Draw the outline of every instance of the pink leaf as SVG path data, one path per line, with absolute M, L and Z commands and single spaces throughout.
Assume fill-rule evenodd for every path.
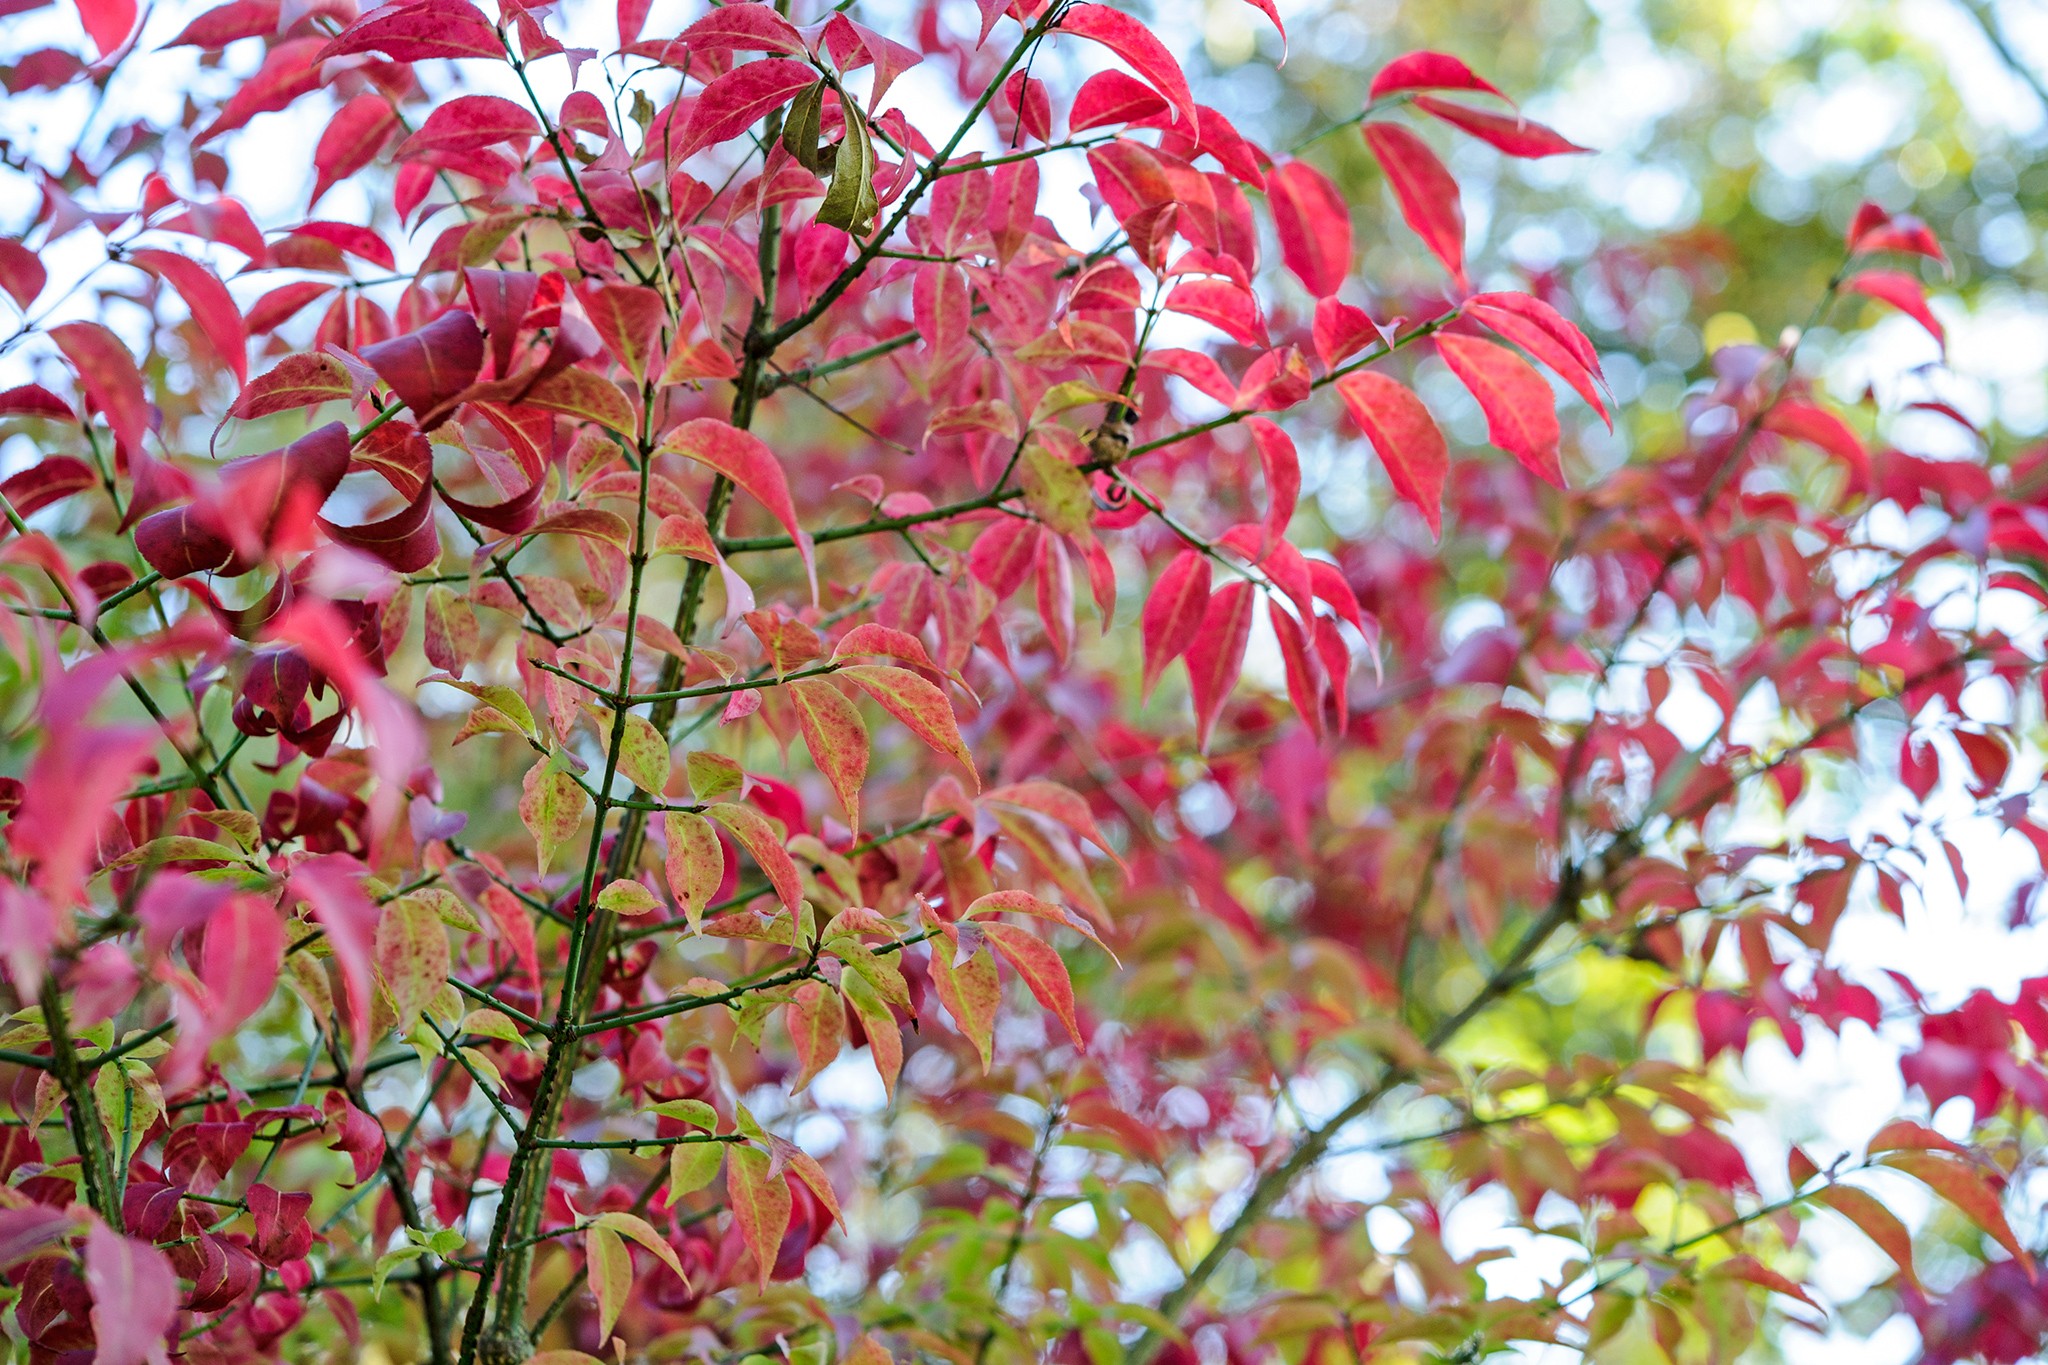
M 814 601 L 818 590 L 812 542 L 799 523 L 782 466 L 771 449 L 758 437 L 717 418 L 698 418 L 683 423 L 666 435 L 661 447 L 707 465 L 761 502 L 793 539 L 809 575 Z
M 1458 188 L 1447 168 L 1420 138 L 1401 126 L 1382 122 L 1368 122 L 1363 129 L 1365 140 L 1384 169 L 1407 223 L 1446 267 L 1460 291 L 1467 287 L 1464 265 L 1465 224 Z
M 1370 439 L 1398 494 L 1421 512 L 1433 536 L 1440 536 L 1442 493 L 1449 466 L 1448 448 L 1443 435 L 1420 398 L 1399 382 L 1371 371 L 1359 371 L 1342 377 L 1335 384 L 1353 419 Z
M 329 188 L 355 174 L 373 161 L 398 126 L 397 115 L 383 94 L 372 93 L 355 96 L 338 110 L 321 135 L 313 156 L 317 174 L 309 204 L 317 203 Z
M 733 138 L 771 111 L 788 103 L 798 91 L 816 83 L 817 73 L 808 63 L 779 58 L 750 61 L 713 80 L 698 97 L 689 122 L 672 153 L 671 162 L 683 160 L 700 149 Z
M 164 1339 L 175 1322 L 179 1304 L 179 1281 L 166 1256 L 154 1247 L 123 1236 L 95 1220 L 85 1242 L 85 1280 L 94 1297 L 91 1316 L 96 1344 L 93 1365 L 161 1365 L 168 1359 Z
M 1210 600 L 1212 570 L 1208 558 L 1194 549 L 1183 550 L 1156 581 L 1140 616 L 1144 656 L 1142 694 L 1147 699 L 1167 665 L 1187 651 L 1202 623 Z
M 1146 82 L 1163 95 L 1179 120 L 1191 130 L 1199 125 L 1195 101 L 1182 70 L 1164 43 L 1134 16 L 1107 4 L 1077 3 L 1070 6 L 1061 17 L 1055 30 L 1085 37 L 1104 46 L 1128 63 Z
M 1490 440 L 1513 455 L 1528 469 L 1556 487 L 1565 486 L 1559 453 L 1561 433 L 1551 388 L 1527 362 L 1498 344 L 1456 334 L 1439 334 L 1433 339 L 1440 355 L 1478 401 L 1488 421 Z
M 1334 183 L 1309 164 L 1295 160 L 1275 168 L 1268 177 L 1268 194 L 1284 262 L 1310 292 L 1319 299 L 1334 295 L 1344 282 L 1353 262 L 1353 241 L 1350 211 Z
M 465 95 L 436 105 L 424 124 L 398 147 L 394 156 L 405 159 L 432 152 L 440 153 L 471 151 L 509 141 L 537 138 L 542 130 L 535 116 L 523 106 L 501 97 L 488 95 Z

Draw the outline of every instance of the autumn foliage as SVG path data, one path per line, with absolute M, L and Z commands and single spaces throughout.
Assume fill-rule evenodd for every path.
M 619 0 L 615 52 L 565 48 L 552 4 L 237 0 L 196 15 L 171 45 L 265 54 L 228 97 L 43 173 L 31 227 L 0 247 L 19 384 L 0 393 L 0 674 L 2 1334 L 20 1361 L 841 1361 L 1473 1361 L 1517 1343 L 1561 1343 L 1613 1361 L 1731 1361 L 1761 1336 L 1824 1327 L 1811 1231 L 1881 1257 L 1874 1301 L 1914 1319 L 1931 1361 L 2023 1356 L 2048 1323 L 2021 1194 L 2048 1106 L 2048 979 L 1946 1005 L 1830 951 L 1845 915 L 1926 914 L 1925 890 L 1970 878 L 1943 820 L 1987 820 L 2045 848 L 2023 733 L 2041 690 L 2048 462 L 2039 451 L 1936 460 L 1893 449 L 1813 379 L 1805 338 L 1901 312 L 1933 334 L 1943 248 L 1913 219 L 1867 206 L 1824 287 L 1702 365 L 1675 426 L 1627 432 L 1574 280 L 1519 278 L 1474 252 L 1451 152 L 1530 160 L 1583 153 L 1455 57 L 1417 51 L 1379 69 L 1363 111 L 1282 152 L 1203 102 L 1169 47 L 1132 9 L 1077 0 L 920 4 L 900 32 L 853 5 L 725 3 L 657 31 L 646 0 Z M 1901 1045 L 1905 1106 L 1852 1153 L 1735 1143 L 1729 1118 L 1746 1050 L 1881 1028 Z M 256 118 L 297 119 L 313 187 L 300 222 L 256 222 L 222 152 Z M 132 0 L 77 0 L 87 44 L 9 67 L 13 91 L 117 80 L 145 21 Z M 1368 230 L 1414 259 L 1404 283 L 1359 277 Z M 1337 479 L 1370 493 L 1364 525 L 1321 510 Z M 1372 203 L 1339 187 L 1338 142 L 1378 178 Z M 1486 1208 L 1504 1236 L 1476 1250 L 1451 1224 Z M 1896 821 L 1857 821 L 1857 803 L 1903 787 Z M 89 239 L 93 265 L 66 279 L 47 263 Z M 1489 1284 L 1506 1246 L 1537 1269 Z M 109 191 L 142 158 L 140 200 Z

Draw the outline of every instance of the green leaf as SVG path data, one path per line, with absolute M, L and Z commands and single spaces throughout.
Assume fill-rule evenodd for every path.
M 845 118 L 845 133 L 834 156 L 832 180 L 824 201 L 817 212 L 815 221 L 837 227 L 857 237 L 866 236 L 880 207 L 873 184 L 875 160 L 865 119 L 854 100 L 842 99 Z
M 672 1205 L 681 1197 L 705 1188 L 718 1176 L 724 1161 L 726 1144 L 714 1142 L 677 1143 L 670 1149 L 667 1200 Z
M 594 1224 L 586 1231 L 586 1282 L 596 1300 L 600 1317 L 600 1337 L 608 1340 L 631 1287 L 632 1279 L 631 1258 L 619 1234 L 608 1227 Z
M 446 929 L 438 913 L 430 905 L 408 895 L 384 907 L 377 926 L 374 947 L 377 969 L 391 997 L 399 1033 L 411 1033 L 421 1014 L 448 979 L 452 963 Z
M 382 1256 L 373 1264 L 371 1286 L 373 1299 L 380 1299 L 389 1274 L 399 1266 L 428 1254 L 428 1247 L 409 1244 L 395 1248 Z
M 1020 462 L 1019 476 L 1028 507 L 1051 529 L 1065 535 L 1079 537 L 1089 533 L 1095 508 L 1093 496 L 1086 479 L 1079 469 L 1036 441 L 1024 448 Z
M 686 775 L 691 789 L 700 800 L 710 801 L 740 789 L 744 781 L 744 770 L 737 761 L 724 755 L 708 751 L 692 751 L 685 759 Z
M 687 1123 L 710 1132 L 716 1129 L 718 1122 L 716 1110 L 705 1101 L 692 1099 L 679 1099 L 657 1103 L 649 1112 L 653 1114 Z
M 620 879 L 610 883 L 599 892 L 596 902 L 600 909 L 619 915 L 634 916 L 651 912 L 659 908 L 660 904 L 649 889 L 638 880 Z
M 798 92 L 785 112 L 781 136 L 782 145 L 804 168 L 821 173 L 829 162 L 822 150 L 821 114 L 827 83 L 822 80 Z
M 671 764 L 670 750 L 665 738 L 646 718 L 635 713 L 627 713 L 618 760 L 619 770 L 650 796 L 660 796 L 667 785 Z

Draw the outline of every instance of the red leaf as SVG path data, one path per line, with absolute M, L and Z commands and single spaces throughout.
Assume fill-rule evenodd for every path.
M 1795 401 L 1781 401 L 1767 411 L 1762 422 L 1766 430 L 1807 442 L 1843 464 L 1848 477 L 1848 492 L 1857 495 L 1867 494 L 1871 483 L 1870 458 L 1860 439 L 1842 418 L 1817 404 Z
M 1559 452 L 1561 433 L 1551 388 L 1527 362 L 1498 344 L 1456 334 L 1439 334 L 1433 339 L 1440 355 L 1478 401 L 1487 419 L 1492 442 L 1513 455 L 1528 469 L 1556 487 L 1565 486 Z
M 1846 242 L 1851 254 L 1865 254 L 1886 251 L 1920 255 L 1945 263 L 1947 259 L 1937 238 L 1924 222 L 1910 215 L 1893 215 L 1879 205 L 1866 201 L 1859 208 L 1846 233 Z
M 1309 164 L 1295 160 L 1275 168 L 1268 177 L 1268 195 L 1285 264 L 1318 299 L 1334 295 L 1344 282 L 1353 262 L 1353 241 L 1350 211 L 1335 184 Z
M 320 52 L 320 59 L 377 50 L 397 62 L 469 58 L 502 60 L 506 49 L 485 15 L 467 0 L 420 0 L 416 3 L 387 5 L 374 9 L 348 27 Z
M 1156 581 L 1140 616 L 1144 652 L 1142 694 L 1147 699 L 1167 665 L 1187 651 L 1201 626 L 1210 600 L 1212 569 L 1207 556 L 1190 548 L 1181 552 Z
M 270 370 L 247 384 L 230 410 L 233 416 L 246 420 L 325 402 L 348 400 L 354 391 L 351 378 L 341 362 L 325 354 L 303 354 L 286 357 Z
M 247 381 L 247 341 L 244 321 L 228 291 L 211 269 L 195 260 L 173 252 L 138 248 L 128 254 L 131 262 L 171 283 L 185 302 L 193 318 L 220 359 L 234 372 L 238 385 Z
M 1354 420 L 1370 439 L 1398 494 L 1420 510 L 1434 536 L 1440 536 L 1442 494 L 1449 467 L 1448 447 L 1443 436 L 1421 399 L 1399 382 L 1371 371 L 1358 371 L 1338 379 L 1336 386 Z
M 979 780 L 972 757 L 960 735 L 952 706 L 942 689 L 908 669 L 885 665 L 858 664 L 841 666 L 837 675 L 861 689 L 938 753 L 954 758 L 972 775 L 978 789 Z
M 1916 320 L 1945 348 L 1945 330 L 1927 305 L 1925 292 L 1919 280 L 1903 272 L 1886 270 L 1865 271 L 1853 277 L 1842 286 L 1843 293 L 1860 295 L 1885 302 Z
M 1501 91 L 1475 74 L 1462 60 L 1448 54 L 1432 51 L 1417 51 L 1402 56 L 1387 64 L 1375 77 L 1369 89 L 1369 97 L 1374 100 L 1398 91 L 1437 89 L 1457 89 L 1475 91 L 1507 98 Z
M 92 468 L 82 460 L 63 455 L 44 455 L 39 462 L 0 481 L 0 493 L 20 516 L 26 518 L 70 495 L 94 487 L 99 480 Z M 12 533 L 11 527 L 0 527 L 0 535 Z
M 774 1269 L 778 1251 L 791 1217 L 793 1200 L 786 1178 L 772 1167 L 768 1156 L 752 1146 L 734 1145 L 728 1153 L 726 1166 L 728 1202 L 741 1237 L 756 1263 L 760 1288 L 765 1290 Z
M 812 543 L 799 523 L 782 466 L 771 449 L 758 437 L 717 418 L 697 418 L 679 425 L 663 439 L 662 448 L 691 458 L 722 474 L 763 504 L 794 540 L 810 578 L 814 600 L 817 583 Z
M 78 9 L 85 28 L 102 60 L 125 46 L 136 25 L 138 10 L 137 0 L 78 0 Z
M 1923 1152 L 1898 1151 L 1886 1154 L 1882 1164 L 1903 1171 L 1929 1186 L 2024 1265 L 2031 1267 L 2031 1256 L 2016 1237 L 2004 1214 L 2000 1192 L 1986 1175 L 1969 1162 Z
M 140 450 L 143 436 L 152 424 L 153 410 L 145 395 L 141 376 L 125 345 L 112 332 L 98 323 L 80 321 L 52 327 L 49 334 L 78 373 L 91 403 L 105 415 L 118 441 L 130 451 Z
M 763 816 L 751 807 L 728 803 L 715 803 L 705 808 L 704 814 L 725 827 L 756 861 L 779 897 L 793 914 L 802 906 L 801 887 L 797 870 L 779 835 Z
M 1463 263 L 1465 224 L 1458 187 L 1446 167 L 1420 138 L 1405 128 L 1389 123 L 1367 122 L 1363 130 L 1366 141 L 1385 172 L 1407 223 L 1446 267 L 1459 291 L 1468 287 Z
M 806 50 L 802 34 L 771 5 L 759 3 L 734 3 L 717 7 L 689 25 L 675 42 L 694 52 L 708 52 L 740 50 L 778 52 L 790 56 L 802 56 Z
M 29 416 L 61 421 L 73 421 L 77 415 L 65 401 L 39 385 L 28 384 L 0 391 L 0 416 Z
M 488 95 L 466 95 L 436 105 L 424 124 L 401 144 L 394 155 L 403 160 L 429 153 L 472 151 L 516 139 L 538 138 L 543 130 L 530 110 L 505 98 Z
M 396 268 L 395 258 L 389 245 L 383 238 L 369 228 L 347 223 L 328 221 L 314 221 L 303 224 L 293 231 L 289 239 L 309 238 L 326 243 L 388 271 Z
M 1075 133 L 1111 124 L 1145 123 L 1166 115 L 1170 108 L 1165 99 L 1151 87 L 1122 71 L 1111 68 L 1089 77 L 1075 94 L 1069 117 L 1070 132 Z
M 1264 518 L 1265 530 L 1269 543 L 1283 539 L 1297 504 L 1301 483 L 1299 460 L 1293 441 L 1280 427 L 1265 419 L 1251 418 L 1246 422 L 1259 453 L 1267 487 L 1268 503 Z
M 1312 329 L 1313 340 L 1319 357 L 1326 369 L 1332 369 L 1370 344 L 1385 345 L 1385 338 L 1365 311 L 1327 296 L 1317 302 Z
M 328 189 L 372 163 L 398 125 L 396 113 L 384 95 L 370 92 L 351 99 L 336 112 L 319 139 L 313 156 L 317 175 L 309 204 L 317 203 Z
M 360 349 L 360 357 L 389 385 L 410 410 L 421 431 L 431 431 L 453 413 L 451 401 L 475 381 L 483 362 L 483 337 L 472 314 L 461 310 L 448 310 L 418 331 Z
M 246 37 L 268 36 L 277 32 L 281 15 L 280 0 L 233 0 L 233 2 L 215 7 L 198 16 L 163 47 L 195 46 L 207 50 L 217 50 Z
M 1215 722 L 1241 671 L 1250 631 L 1256 593 L 1248 581 L 1240 579 L 1223 586 L 1210 598 L 1200 626 L 1188 648 L 1188 661 L 1197 725 L 1198 746 L 1205 750 Z
M 1160 348 L 1147 351 L 1142 360 L 1143 367 L 1162 370 L 1186 381 L 1203 394 L 1225 405 L 1234 405 L 1237 389 L 1213 357 L 1206 353 L 1178 348 Z
M 0 284 L 25 312 L 47 283 L 47 273 L 38 255 L 20 242 L 10 238 L 0 238 Z
M 1583 333 L 1544 302 L 1524 293 L 1474 295 L 1463 307 L 1467 315 L 1524 349 L 1558 375 L 1612 427 L 1612 423 L 1595 387 L 1601 376 L 1597 355 Z
M 1587 153 L 1590 149 L 1572 143 L 1548 127 L 1520 117 L 1505 115 L 1422 94 L 1412 101 L 1417 107 L 1512 156 L 1532 159 L 1559 155 Z
M 1129 64 L 1145 80 L 1165 98 L 1177 117 L 1191 131 L 1200 124 L 1195 102 L 1183 71 L 1163 42 L 1135 17 L 1107 4 L 1075 3 L 1065 10 L 1054 31 L 1072 33 L 1103 45 Z

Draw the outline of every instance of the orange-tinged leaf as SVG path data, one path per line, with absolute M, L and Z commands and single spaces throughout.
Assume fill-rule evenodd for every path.
M 985 1073 L 991 1066 L 994 1026 L 1000 999 L 1000 987 L 995 963 L 986 945 L 977 949 L 964 963 L 954 964 L 957 935 L 949 933 L 934 940 L 930 963 L 936 993 L 962 1034 L 971 1041 L 982 1059 Z
M 1194 549 L 1183 550 L 1157 579 L 1140 615 L 1143 649 L 1142 698 L 1148 698 L 1167 665 L 1187 651 L 1200 627 L 1211 596 L 1212 570 L 1208 558 Z
M 231 410 L 233 416 L 246 420 L 325 402 L 348 400 L 353 394 L 353 385 L 347 371 L 338 360 L 325 354 L 309 353 L 286 357 L 270 370 L 250 381 L 241 392 Z
M 790 1082 L 791 1094 L 801 1093 L 816 1075 L 837 1058 L 845 1042 L 846 1032 L 843 1009 L 837 993 L 818 981 L 808 981 L 797 987 L 790 1003 L 784 1007 L 784 1019 L 794 1044 L 799 1066 L 798 1073 Z
M 982 931 L 994 947 L 1020 975 L 1036 999 L 1059 1018 L 1078 1046 L 1087 1046 L 1074 1011 L 1075 1003 L 1071 979 L 1065 964 L 1055 949 L 1025 928 L 996 921 L 982 922 Z
M 707 807 L 704 814 L 727 828 L 760 866 L 778 896 L 793 913 L 801 908 L 802 901 L 798 872 L 780 837 L 764 816 L 750 807 L 729 803 L 716 803 Z
M 1094 844 L 1128 873 L 1128 868 L 1101 830 L 1085 798 L 1070 788 L 1047 779 L 1029 779 L 990 790 L 981 797 L 983 801 L 1012 805 L 1040 814 L 1061 824 L 1076 836 Z M 1004 903 L 999 909 L 1024 909 L 1027 914 L 1038 911 Z
M 633 438 L 637 424 L 632 404 L 616 383 L 589 371 L 572 366 L 542 380 L 526 392 L 522 402 L 576 418 L 592 421 L 623 437 Z
M 1516 457 L 1527 469 L 1557 487 L 1565 487 L 1559 453 L 1561 431 L 1550 386 L 1526 361 L 1499 344 L 1468 336 L 1440 333 L 1433 339 L 1441 357 L 1474 396 L 1486 416 L 1491 442 Z
M 780 1173 L 771 1169 L 770 1156 L 753 1147 L 734 1145 L 727 1158 L 727 1184 L 730 1207 L 744 1243 L 755 1259 L 760 1287 L 765 1290 L 790 1218 L 794 1198 Z
M 1844 1216 L 1893 1260 L 1909 1284 L 1917 1284 L 1911 1234 L 1902 1221 L 1873 1196 L 1860 1188 L 1836 1183 L 1813 1194 L 1814 1200 Z
M 885 1088 L 885 1095 L 892 1100 L 904 1060 L 901 1027 L 893 1013 L 862 976 L 849 971 L 842 976 L 841 989 L 846 1004 L 857 1016 L 867 1039 L 871 1059 Z
M 666 880 L 693 930 L 700 927 L 703 912 L 722 882 L 724 875 L 724 850 L 711 823 L 702 815 L 686 812 L 664 813 L 664 830 L 668 846 L 664 866 Z
M 859 794 L 869 763 L 869 734 L 859 712 L 840 690 L 825 679 L 797 679 L 786 684 L 805 742 L 819 771 L 826 777 L 847 813 L 850 828 L 859 830 Z
M 938 686 L 907 669 L 889 665 L 858 664 L 842 666 L 836 675 L 857 686 L 937 752 L 955 758 L 972 777 L 978 791 L 979 777 L 972 757 L 961 738 L 952 705 Z
M 837 1195 L 822 1165 L 807 1152 L 785 1139 L 770 1135 L 768 1139 L 772 1160 L 779 1162 L 808 1187 L 824 1207 L 832 1221 L 843 1224 L 844 1220 Z
M 1372 443 L 1398 494 L 1421 512 L 1435 538 L 1441 535 L 1442 494 L 1449 467 L 1449 452 L 1444 436 L 1419 396 L 1396 380 L 1364 369 L 1342 377 L 1335 384 L 1351 416 Z
M 1882 1165 L 1905 1172 L 1929 1186 L 2024 1264 L 2031 1265 L 2031 1257 L 2018 1240 L 2005 1217 L 1999 1192 L 1983 1172 L 1969 1162 L 1927 1152 L 1897 1151 L 1882 1157 Z
M 1711 1273 L 1740 1280 L 1795 1299 L 1819 1311 L 1825 1311 L 1800 1285 L 1778 1272 L 1766 1266 L 1753 1255 L 1739 1254 L 1715 1265 Z
M 783 468 L 773 452 L 759 437 L 716 418 L 698 418 L 681 424 L 665 436 L 661 449 L 678 453 L 708 466 L 763 504 L 795 542 L 809 575 L 814 601 L 818 592 L 812 542 L 798 521 Z

